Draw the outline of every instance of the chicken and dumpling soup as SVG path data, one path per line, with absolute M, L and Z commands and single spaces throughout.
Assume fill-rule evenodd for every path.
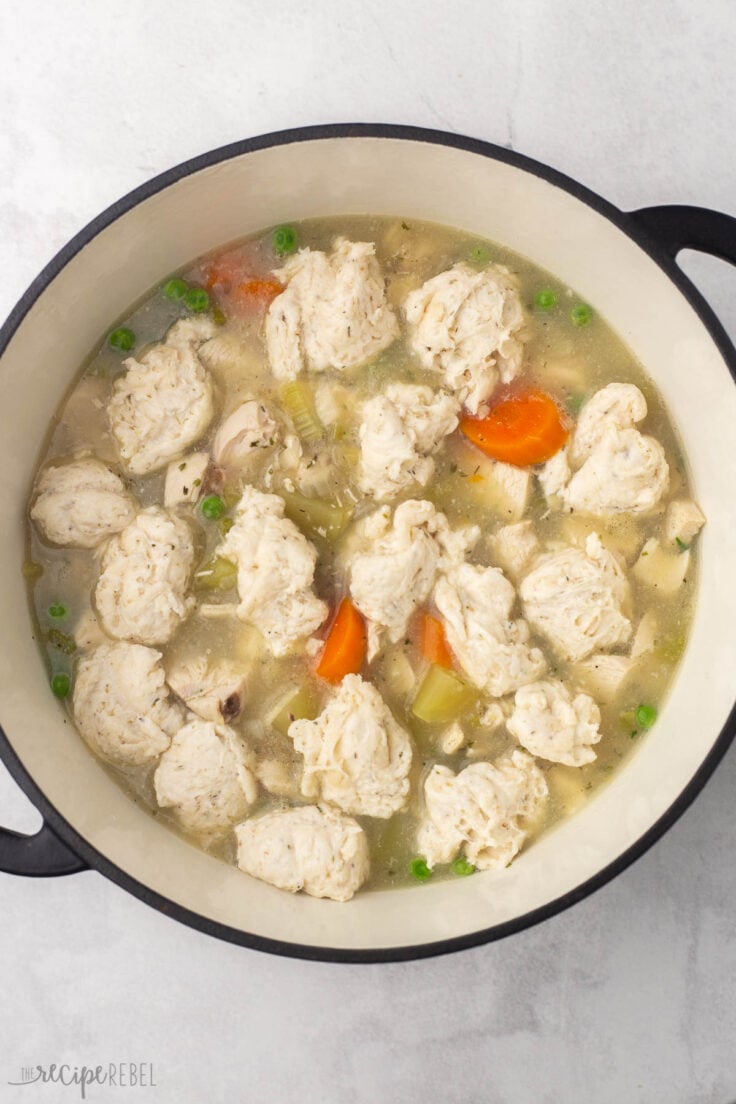
M 652 727 L 684 647 L 693 602 L 696 541 L 704 519 L 692 497 L 680 445 L 660 397 L 630 353 L 594 309 L 544 271 L 501 246 L 440 226 L 398 219 L 358 217 L 284 225 L 204 257 L 145 297 L 93 352 L 51 426 L 30 501 L 26 574 L 53 693 L 63 701 L 83 739 L 135 799 L 195 844 L 282 889 L 345 901 L 358 890 L 504 868 L 540 834 L 581 806 Z

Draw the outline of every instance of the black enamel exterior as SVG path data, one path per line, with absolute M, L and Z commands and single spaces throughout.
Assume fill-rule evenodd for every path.
M 312 140 L 351 137 L 398 139 L 443 145 L 498 160 L 548 181 L 606 217 L 644 250 L 678 288 L 699 316 L 719 350 L 736 382 L 736 351 L 707 303 L 676 265 L 675 256 L 681 248 L 703 249 L 736 264 L 736 218 L 697 207 L 652 207 L 626 214 L 577 182 L 540 163 L 509 150 L 482 141 L 440 131 L 381 124 L 335 124 L 276 132 L 225 146 L 180 164 L 130 192 L 92 221 L 61 250 L 30 285 L 0 330 L 0 357 L 35 301 L 63 268 L 97 234 L 142 201 L 191 174 L 242 154 L 270 147 Z M 243 932 L 212 921 L 171 902 L 121 870 L 80 836 L 42 793 L 24 767 L 1 728 L 0 754 L 10 773 L 44 817 L 45 825 L 36 836 L 24 837 L 0 829 L 0 868 L 35 876 L 71 873 L 89 866 L 161 912 L 207 934 L 255 949 L 285 956 L 331 962 L 370 963 L 419 959 L 475 946 L 519 932 L 566 909 L 596 891 L 638 859 L 674 824 L 702 789 L 736 735 L 736 705 L 702 765 L 670 808 L 637 842 L 596 875 L 551 903 L 511 921 L 459 937 L 433 943 L 364 950 L 331 949 L 273 940 Z

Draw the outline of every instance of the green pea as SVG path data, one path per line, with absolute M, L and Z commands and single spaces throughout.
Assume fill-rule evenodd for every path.
M 57 698 L 62 699 L 66 698 L 70 691 L 71 684 L 69 676 L 64 673 L 58 673 L 51 678 L 51 687 L 52 691 Z
M 479 244 L 470 249 L 470 257 L 472 261 L 478 264 L 487 264 L 491 259 L 491 252 L 489 248 L 483 244 Z
M 451 865 L 452 873 L 458 876 L 468 876 L 474 873 L 477 868 L 465 858 L 460 857 L 454 860 Z
M 135 333 L 130 329 L 125 327 L 121 327 L 111 332 L 108 337 L 108 343 L 110 347 L 118 351 L 126 352 L 132 350 L 136 343 Z
M 210 305 L 210 296 L 206 289 L 194 287 L 187 290 L 183 298 L 185 306 L 191 311 L 195 313 L 200 313 L 208 309 Z
M 543 289 L 538 292 L 535 297 L 535 305 L 541 310 L 547 311 L 552 309 L 557 305 L 558 299 L 556 293 L 549 289 Z
M 273 231 L 272 238 L 273 247 L 276 252 L 281 255 L 292 253 L 296 250 L 298 240 L 297 233 L 294 227 L 287 225 L 283 225 L 278 227 Z
M 657 717 L 657 711 L 654 706 L 647 704 L 641 704 L 636 711 L 636 724 L 641 728 L 648 729 L 653 725 Z
M 164 285 L 163 290 L 167 299 L 174 301 L 182 300 L 189 289 L 189 285 L 181 278 L 172 278 Z
M 67 607 L 60 603 L 53 603 L 48 609 L 48 616 L 54 619 L 62 619 L 66 617 L 68 613 Z
M 426 860 L 422 857 L 418 857 L 411 860 L 409 864 L 409 869 L 412 876 L 419 882 L 425 882 L 432 876 L 432 872 L 428 866 Z
M 590 307 L 584 304 L 578 304 L 571 310 L 570 315 L 573 325 L 578 327 L 586 325 L 590 322 L 592 315 L 592 311 Z
M 204 517 L 209 520 L 216 520 L 220 518 L 225 511 L 225 504 L 221 497 L 217 495 L 209 495 L 203 499 L 200 509 Z

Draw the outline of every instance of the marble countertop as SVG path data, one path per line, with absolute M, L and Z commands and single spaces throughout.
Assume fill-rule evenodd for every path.
M 313 1104 L 435 1104 L 732 1104 L 736 1097 L 736 749 L 732 749 L 696 803 L 654 849 L 595 896 L 536 928 L 489 946 L 434 960 L 386 966 L 336 966 L 280 959 L 220 943 L 160 916 L 95 873 L 39 882 L 0 875 L 2 1002 L 0 1009 L 0 1101 L 79 1100 L 76 1088 L 11 1086 L 25 1064 L 152 1062 L 155 1087 L 88 1089 L 93 1103 L 136 1099 L 183 1104 L 205 1100 Z M 0 242 L 0 316 L 4 317 L 38 270 L 71 235 L 111 201 L 152 175 L 210 147 L 278 128 L 329 121 L 386 121 L 442 128 L 488 139 L 548 162 L 625 208 L 668 202 L 696 203 L 736 213 L 734 128 L 736 12 L 733 0 L 691 2 L 467 0 L 462 4 L 283 0 L 276 6 L 179 0 L 131 0 L 113 7 L 91 0 L 0 6 Z M 736 337 L 736 276 L 724 263 L 692 255 L 681 260 Z M 0 779 L 0 821 L 30 831 L 38 817 L 4 771 Z

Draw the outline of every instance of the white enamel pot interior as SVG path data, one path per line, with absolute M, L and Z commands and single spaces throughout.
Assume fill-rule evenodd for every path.
M 734 518 L 736 396 L 721 330 L 663 253 L 657 259 L 630 235 L 636 225 L 568 180 L 506 151 L 446 135 L 387 127 L 336 127 L 278 135 L 230 147 L 176 169 L 129 196 L 84 231 L 42 274 L 6 324 L 0 370 L 3 387 L 0 443 L 4 524 L 0 533 L 0 605 L 5 640 L 0 720 L 5 733 L 4 758 L 54 830 L 83 860 L 156 906 L 207 932 L 275 952 L 338 960 L 376 960 L 420 956 L 496 938 L 552 914 L 601 884 L 643 851 L 691 800 L 728 744 L 736 668 L 736 541 Z M 409 216 L 450 224 L 505 243 L 564 280 L 609 320 L 659 386 L 684 442 L 697 498 L 709 519 L 700 543 L 699 593 L 692 634 L 675 684 L 656 725 L 619 773 L 584 808 L 521 854 L 509 870 L 401 890 L 367 893 L 344 905 L 282 893 L 189 846 L 128 799 L 86 749 L 48 690 L 46 671 L 35 642 L 21 572 L 25 507 L 39 450 L 50 419 L 88 352 L 115 319 L 164 276 L 204 251 L 283 220 L 363 212 Z

